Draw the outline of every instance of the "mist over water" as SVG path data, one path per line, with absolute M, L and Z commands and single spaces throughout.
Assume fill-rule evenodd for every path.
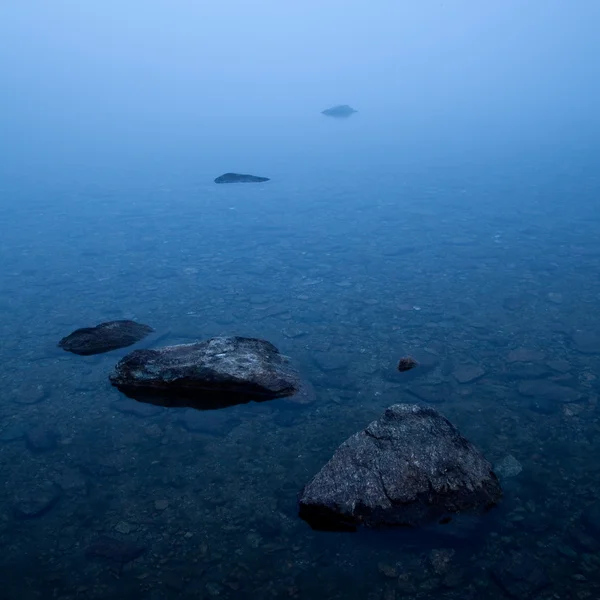
M 0 490 L 1 598 L 461 598 L 600 597 L 600 534 L 598 462 L 600 343 L 600 174 L 599 4 L 592 2 L 420 2 L 259 2 L 100 4 L 59 1 L 2 4 L 0 12 L 0 464 L 4 484 Z M 315 532 L 298 516 L 297 495 L 346 439 L 380 417 L 387 406 L 405 402 L 434 407 L 490 460 L 505 492 L 498 506 L 483 516 L 462 515 L 447 526 L 349 533 Z M 311 390 L 299 400 L 279 399 L 204 411 L 135 402 L 110 385 L 109 374 L 129 351 L 204 340 L 223 334 L 265 338 L 292 360 Z M 92 356 L 69 355 L 56 344 L 75 329 L 128 318 L 155 329 L 137 345 Z M 229 171 L 269 178 L 265 183 L 218 185 L 213 179 Z M 347 103 L 359 112 L 346 119 L 327 118 L 321 110 Z M 414 355 L 420 366 L 406 373 L 397 372 L 398 358 Z

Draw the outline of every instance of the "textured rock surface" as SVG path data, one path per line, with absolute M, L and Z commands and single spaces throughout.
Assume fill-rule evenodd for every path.
M 167 406 L 190 406 L 196 408 L 216 408 L 256 400 L 264 400 L 294 395 L 301 387 L 300 378 L 286 357 L 282 356 L 275 346 L 264 340 L 240 337 L 216 337 L 205 341 L 150 350 L 137 350 L 124 357 L 116 366 L 110 377 L 111 383 L 129 396 Z
M 350 116 L 357 112 L 357 111 L 348 105 L 338 105 L 322 111 L 322 115 L 323 114 L 327 116 L 341 118 L 345 118 Z
M 451 423 L 432 408 L 417 405 L 400 404 L 389 407 L 380 418 L 342 444 L 331 459 L 300 493 L 299 513 L 314 529 L 341 529 L 352 530 L 361 524 L 369 527 L 388 526 L 418 526 L 452 513 L 488 508 L 497 503 L 502 494 L 498 479 L 492 471 L 491 465 L 473 445 L 461 435 Z
M 102 353 L 132 345 L 144 338 L 153 331 L 152 327 L 129 320 L 117 320 L 100 324 L 94 327 L 78 329 L 58 342 L 58 346 L 69 352 L 80 355 L 92 355 Z
M 269 178 L 256 176 L 247 174 L 230 173 L 226 173 L 214 179 L 214 182 L 219 184 L 226 183 L 256 183 L 265 182 L 270 180 Z

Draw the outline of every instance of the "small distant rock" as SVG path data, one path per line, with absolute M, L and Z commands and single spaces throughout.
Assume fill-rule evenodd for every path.
M 80 328 L 59 341 L 58 346 L 66 351 L 83 356 L 99 354 L 126 347 L 134 344 L 143 339 L 154 330 L 147 325 L 140 324 L 130 320 L 117 320 L 99 324 L 94 327 Z
M 159 511 L 163 511 L 167 509 L 169 505 L 169 504 L 168 500 L 162 499 L 157 499 L 159 500 L 155 500 L 154 505 L 155 509 Z
M 507 456 L 494 465 L 494 469 L 495 473 L 502 479 L 504 479 L 517 476 L 522 472 L 523 468 L 521 464 L 515 457 L 511 455 L 507 455 Z
M 322 111 L 322 114 L 326 116 L 338 118 L 345 118 L 349 117 L 358 112 L 349 105 L 337 105 Z
M 18 423 L 11 425 L 4 429 L 0 435 L 0 442 L 10 442 L 22 439 L 25 435 L 28 429 L 26 425 Z
M 37 404 L 47 399 L 49 395 L 46 389 L 41 385 L 34 385 L 26 384 L 14 390 L 10 393 L 11 400 L 17 404 L 28 405 Z
M 486 371 L 481 367 L 477 365 L 472 365 L 466 364 L 464 365 L 460 365 L 454 369 L 453 374 L 455 378 L 459 383 L 464 384 L 472 382 L 484 376 Z
M 46 481 L 34 482 L 28 486 L 18 491 L 14 501 L 14 510 L 16 518 L 25 519 L 39 517 L 50 511 L 60 498 L 60 488 L 52 482 Z
M 546 364 L 549 368 L 560 373 L 565 374 L 571 370 L 571 364 L 567 360 L 559 359 L 554 360 L 549 360 Z
M 435 549 L 430 552 L 429 559 L 434 573 L 439 576 L 444 575 L 447 573 L 450 567 L 451 561 L 455 553 L 454 549 L 447 548 L 443 549 Z
M 410 370 L 416 367 L 418 363 L 414 358 L 410 356 L 406 356 L 401 358 L 398 363 L 397 369 L 401 372 L 405 372 Z
M 450 422 L 432 408 L 415 405 L 401 404 L 389 407 L 383 415 L 364 430 L 352 436 L 338 448 L 331 459 L 300 493 L 299 513 L 314 529 L 353 530 L 362 525 L 369 527 L 392 526 L 418 526 L 446 515 L 461 512 L 473 512 L 491 507 L 499 501 L 502 494 L 499 482 L 490 465 L 476 448 L 463 437 Z
M 547 295 L 548 300 L 552 303 L 557 304 L 562 304 L 563 300 L 563 295 L 559 293 L 553 292 L 549 292 Z
M 584 330 L 576 332 L 572 337 L 573 344 L 578 351 L 584 354 L 600 354 L 600 333 L 597 332 Z
M 125 521 L 120 521 L 114 527 L 115 531 L 121 534 L 126 535 L 132 532 L 132 525 Z
M 265 182 L 270 180 L 269 178 L 256 176 L 247 174 L 230 173 L 226 173 L 214 179 L 214 182 L 218 184 L 235 183 L 258 183 Z
M 526 397 L 530 397 L 545 401 L 557 403 L 563 403 L 576 402 L 582 398 L 582 394 L 572 388 L 560 385 L 552 381 L 541 379 L 539 380 L 526 380 L 519 383 L 518 388 L 519 393 Z

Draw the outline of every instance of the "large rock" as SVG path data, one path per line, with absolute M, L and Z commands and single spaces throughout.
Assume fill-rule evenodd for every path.
M 110 377 L 111 383 L 132 398 L 167 406 L 188 406 L 201 409 L 221 408 L 254 400 L 258 401 L 293 395 L 300 390 L 301 382 L 298 374 L 286 358 L 270 343 L 261 339 L 238 337 L 215 337 L 206 341 L 165 347 L 158 349 L 137 350 L 124 357 L 116 366 Z
M 269 178 L 256 176 L 247 174 L 230 173 L 226 173 L 214 179 L 214 182 L 218 184 L 227 183 L 256 183 L 265 182 L 270 180 Z
M 345 118 L 349 117 L 359 111 L 357 111 L 348 105 L 339 105 L 323 110 L 322 113 L 326 116 L 340 118 Z
M 130 320 L 117 320 L 99 324 L 94 327 L 80 328 L 59 341 L 58 346 L 69 352 L 80 355 L 92 355 L 126 347 L 135 344 L 154 331 L 149 325 L 140 324 Z
M 389 526 L 414 526 L 423 525 L 436 519 L 446 522 L 450 514 L 489 508 L 498 502 L 503 492 L 490 464 L 474 446 L 460 434 L 449 421 L 432 408 L 417 405 L 399 404 L 387 409 L 383 415 L 364 430 L 352 436 L 337 449 L 332 458 L 299 494 L 299 514 L 315 529 L 354 530 L 359 524 L 370 527 Z

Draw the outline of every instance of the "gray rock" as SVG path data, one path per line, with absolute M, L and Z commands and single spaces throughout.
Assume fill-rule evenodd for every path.
M 357 112 L 359 112 L 348 105 L 337 105 L 322 111 L 322 114 L 326 116 L 338 118 L 346 118 L 351 116 Z
M 280 354 L 276 347 L 264 340 L 240 337 L 215 337 L 206 341 L 148 350 L 137 350 L 129 354 L 118 363 L 110 377 L 111 383 L 132 398 L 168 406 L 187 406 L 201 409 L 220 408 L 253 400 L 258 401 L 294 395 L 300 388 L 301 382 L 299 376 L 286 357 Z
M 247 174 L 230 173 L 226 173 L 214 179 L 214 182 L 218 184 L 229 183 L 258 183 L 265 182 L 270 180 L 269 178 L 256 176 Z
M 460 365 L 452 372 L 455 378 L 460 384 L 470 383 L 486 375 L 484 369 L 477 365 L 464 364 L 466 365 Z
M 579 331 L 573 334 L 572 339 L 575 348 L 580 352 L 584 354 L 600 354 L 600 333 L 593 331 L 586 330 L 582 331 Z
M 143 339 L 153 331 L 152 327 L 129 320 L 117 320 L 99 324 L 98 326 L 78 329 L 58 342 L 58 346 L 69 352 L 80 355 L 92 355 L 102 353 L 132 345 Z
M 476 511 L 493 506 L 500 500 L 502 493 L 499 482 L 489 463 L 475 447 L 463 437 L 450 422 L 432 408 L 415 405 L 399 404 L 387 409 L 383 415 L 364 430 L 352 436 L 337 449 L 332 458 L 304 488 L 299 497 L 299 513 L 314 529 L 330 529 L 353 530 L 361 524 L 369 527 L 390 526 L 419 526 L 457 512 Z
M 502 479 L 504 479 L 517 476 L 522 472 L 523 468 L 521 464 L 513 455 L 508 455 L 494 465 L 494 470 L 497 475 Z
M 36 481 L 18 491 L 14 500 L 14 513 L 17 518 L 24 519 L 32 518 L 41 516 L 49 512 L 60 498 L 60 488 L 52 482 L 46 481 L 37 482 Z

